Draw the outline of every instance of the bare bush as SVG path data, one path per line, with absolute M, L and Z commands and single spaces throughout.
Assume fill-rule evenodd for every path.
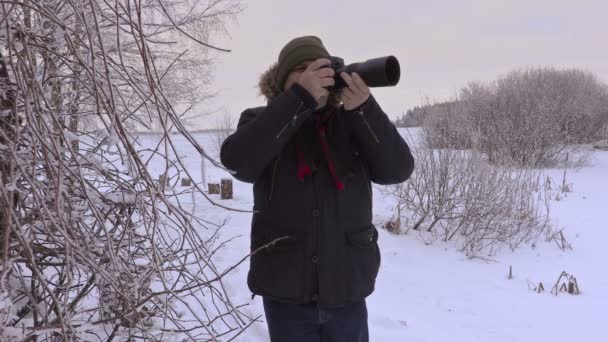
M 578 70 L 559 70 L 548 68 L 515 71 L 489 84 L 471 83 L 461 91 L 460 100 L 444 110 L 429 112 L 424 121 L 435 142 L 443 142 L 452 148 L 473 147 L 486 154 L 492 164 L 513 165 L 538 168 L 562 165 L 565 160 L 565 151 L 568 145 L 594 142 L 602 137 L 603 129 L 608 121 L 608 91 L 605 85 L 598 81 L 593 74 Z
M 573 295 L 580 295 L 580 291 L 577 280 L 575 276 L 564 271 L 562 271 L 551 291 L 556 297 L 560 292 L 564 292 Z
M 220 226 L 193 214 L 181 204 L 182 196 L 174 187 L 181 175 L 193 179 L 184 166 L 169 132 L 177 129 L 205 158 L 210 158 L 183 127 L 182 118 L 186 110 L 178 111 L 208 76 L 207 55 L 210 35 L 222 29 L 222 23 L 240 11 L 238 1 L 95 1 L 49 0 L 45 1 L 4 1 L 0 6 L 0 40 L 5 48 L 1 67 L 0 150 L 0 333 L 5 338 L 19 341 L 210 340 L 236 335 L 255 320 L 244 315 L 224 290 L 223 278 L 233 268 L 221 269 L 211 259 L 222 244 L 216 237 Z M 155 146 L 140 145 L 133 129 L 157 127 L 161 133 Z M 162 164 L 162 170 L 150 171 L 150 163 Z M 196 195 L 207 195 L 195 184 Z M 194 78 L 204 80 L 189 87 Z
M 550 223 L 549 200 L 549 190 L 545 188 L 540 171 L 527 169 L 513 169 L 491 165 L 481 153 L 471 150 L 430 149 L 427 144 L 411 145 L 416 161 L 416 170 L 408 182 L 387 188 L 388 193 L 396 198 L 398 207 L 396 211 L 401 213 L 400 222 L 406 222 L 408 229 L 428 232 L 435 238 L 444 241 L 456 241 L 459 250 L 470 256 L 492 255 L 502 247 L 507 247 L 514 250 L 526 243 L 533 243 L 540 237 L 549 238 L 553 230 Z

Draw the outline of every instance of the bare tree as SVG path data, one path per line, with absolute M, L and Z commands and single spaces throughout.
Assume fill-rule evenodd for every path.
M 221 49 L 209 42 L 241 9 L 238 0 L 195 1 L 143 0 L 107 1 L 74 0 L 14 1 L 0 3 L 0 41 L 5 48 L 0 73 L 1 96 L 0 121 L 0 226 L 2 267 L 0 271 L 0 333 L 7 339 L 28 341 L 99 340 L 213 340 L 236 335 L 256 319 L 246 316 L 224 290 L 223 278 L 232 268 L 218 269 L 212 257 L 222 245 L 216 234 L 221 227 L 195 215 L 181 204 L 183 196 L 172 187 L 183 173 L 192 179 L 180 158 L 170 132 L 178 131 L 209 161 L 219 166 L 185 129 L 183 122 L 210 74 L 209 51 Z M 142 146 L 134 131 L 144 128 L 158 129 L 161 133 L 157 146 Z M 149 171 L 157 157 L 165 168 L 156 173 Z M 207 196 L 195 183 L 196 195 Z

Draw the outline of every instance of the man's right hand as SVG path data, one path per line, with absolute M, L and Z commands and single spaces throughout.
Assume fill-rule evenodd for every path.
M 329 91 L 325 87 L 333 86 L 335 84 L 334 77 L 335 73 L 332 68 L 323 68 L 331 63 L 330 59 L 322 58 L 309 64 L 305 71 L 300 76 L 297 82 L 299 84 L 309 92 L 316 100 L 319 106 L 324 106 L 329 95 Z

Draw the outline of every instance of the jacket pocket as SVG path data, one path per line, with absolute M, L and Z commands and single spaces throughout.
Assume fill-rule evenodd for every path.
M 272 228 L 266 227 L 262 227 L 259 231 L 252 235 L 252 252 L 259 249 L 258 253 L 269 254 L 276 254 L 287 253 L 291 251 L 296 247 L 297 239 L 293 234 L 279 232 L 270 230 Z M 266 229 L 270 231 L 263 231 Z
M 300 300 L 303 296 L 303 280 L 302 257 L 303 251 L 301 238 L 292 232 L 288 231 L 284 226 L 267 221 L 254 219 L 254 223 L 252 227 L 251 246 L 252 252 L 260 248 L 264 247 L 251 256 L 248 282 L 251 290 L 257 294 L 292 300 Z
M 350 300 L 359 300 L 370 294 L 374 288 L 381 261 L 379 248 L 377 243 L 378 239 L 378 232 L 375 226 L 371 225 L 365 229 L 346 232 L 347 249 L 349 258 L 348 263 L 348 267 L 349 273 L 348 278 L 350 282 Z
M 347 240 L 351 246 L 356 246 L 362 248 L 372 248 L 376 245 L 378 238 L 378 231 L 373 225 L 367 229 L 361 231 L 351 232 L 347 232 Z

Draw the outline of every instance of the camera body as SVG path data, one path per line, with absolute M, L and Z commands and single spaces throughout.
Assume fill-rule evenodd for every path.
M 395 86 L 400 81 L 400 65 L 396 57 L 392 56 L 383 57 L 371 59 L 364 62 L 345 65 L 344 59 L 334 56 L 327 57 L 331 62 L 327 67 L 332 68 L 335 72 L 334 79 L 335 85 L 326 89 L 331 90 L 339 90 L 347 86 L 340 75 L 343 71 L 349 74 L 355 72 L 360 75 L 368 87 L 378 87 Z
M 327 67 L 333 69 L 335 73 L 334 78 L 335 83 L 334 86 L 328 87 L 328 90 L 339 90 L 347 86 L 343 79 L 340 75 L 341 73 L 346 71 L 344 59 L 336 56 L 331 56 L 327 58 L 332 62 L 328 65 L 324 67 Z

